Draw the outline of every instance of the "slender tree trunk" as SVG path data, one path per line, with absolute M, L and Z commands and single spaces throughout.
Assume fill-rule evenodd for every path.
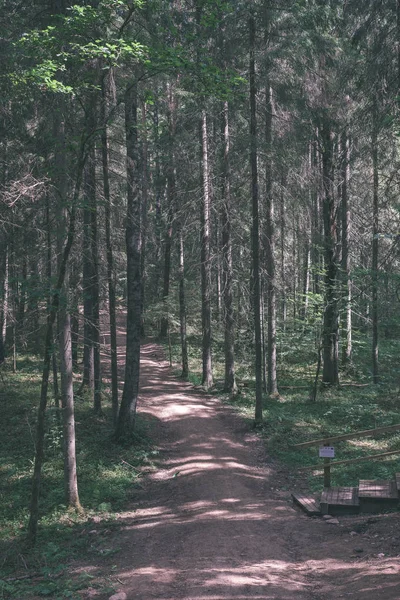
M 164 315 L 161 321 L 160 334 L 160 338 L 166 338 L 168 333 L 169 323 L 169 313 L 168 302 L 170 283 L 173 224 L 176 202 L 176 180 L 175 157 L 175 151 L 174 147 L 175 143 L 176 119 L 177 104 L 174 90 L 171 84 L 168 87 L 168 114 L 169 136 L 168 160 L 166 177 L 167 183 L 167 228 L 165 240 L 164 263 L 163 298 L 164 306 Z
M 20 344 L 25 345 L 26 340 L 25 331 L 25 320 L 26 298 L 27 277 L 28 273 L 27 251 L 26 244 L 28 240 L 24 239 L 25 252 L 22 261 L 22 269 L 19 288 L 18 301 L 18 308 L 16 317 L 17 319 L 17 336 Z
M 321 132 L 323 176 L 323 186 L 324 192 L 323 201 L 324 235 L 325 277 L 325 292 L 323 334 L 323 384 L 334 385 L 339 383 L 338 368 L 338 320 L 336 284 L 337 283 L 336 224 L 334 197 L 332 188 L 333 176 L 333 150 L 331 129 L 328 123 L 324 123 Z
M 71 329 L 71 321 L 67 306 L 63 306 L 60 311 L 59 351 L 60 357 L 62 413 L 63 417 L 64 466 L 64 475 L 65 497 L 67 506 L 77 509 L 81 508 L 79 501 L 76 460 L 74 401 L 72 358 Z
M 250 156 L 251 178 L 252 216 L 252 230 L 251 234 L 252 244 L 253 297 L 254 324 L 255 342 L 255 368 L 256 390 L 255 425 L 262 423 L 263 415 L 262 374 L 262 350 L 260 305 L 261 301 L 260 270 L 260 261 L 259 232 L 260 228 L 259 219 L 259 200 L 257 154 L 257 119 L 256 98 L 257 90 L 255 66 L 255 36 L 256 32 L 254 15 L 251 15 L 249 21 L 249 36 L 250 56 L 249 69 L 250 87 L 249 91 L 250 99 Z
M 285 184 L 285 177 L 282 176 L 281 184 L 280 205 L 280 257 L 281 259 L 280 264 L 282 287 L 282 318 L 283 330 L 286 331 L 287 311 L 286 286 L 286 262 L 285 245 L 286 229 L 285 206 L 285 198 L 284 194 Z
M 233 274 L 232 251 L 231 228 L 231 203 L 230 180 L 230 143 L 229 120 L 229 109 L 228 102 L 225 101 L 222 114 L 223 149 L 222 164 L 222 180 L 221 217 L 222 247 L 222 278 L 224 313 L 224 343 L 225 367 L 224 390 L 231 394 L 236 394 L 237 388 L 235 374 L 235 352 L 234 345 L 235 337 L 234 322 L 233 299 Z
M 169 310 L 168 303 L 170 283 L 171 265 L 172 234 L 173 232 L 173 205 L 176 192 L 175 179 L 175 172 L 167 174 L 167 202 L 168 206 L 167 215 L 167 225 L 164 249 L 164 265 L 163 288 L 163 293 L 164 313 L 161 321 L 160 334 L 160 338 L 164 339 L 167 337 L 169 325 Z
M 220 215 L 216 214 L 214 220 L 214 224 L 213 226 L 215 238 L 216 253 L 215 264 L 215 270 L 214 268 L 215 276 L 215 322 L 219 323 L 223 317 L 222 310 L 222 276 L 221 263 L 220 250 L 222 246 L 220 227 L 219 216 Z
M 343 156 L 342 161 L 341 187 L 342 231 L 342 259 L 341 263 L 343 282 L 343 291 L 345 302 L 345 320 L 344 337 L 342 349 L 342 361 L 344 365 L 348 365 L 351 361 L 352 355 L 352 294 L 351 271 L 349 248 L 349 240 L 351 221 L 351 215 L 349 203 L 350 160 L 350 142 L 348 134 L 344 133 L 342 137 L 342 152 Z
M 211 343 L 211 265 L 210 244 L 211 240 L 210 233 L 211 205 L 209 174 L 208 139 L 207 122 L 206 112 L 203 108 L 200 123 L 201 157 L 202 198 L 201 209 L 201 231 L 200 235 L 201 253 L 201 279 L 202 301 L 202 385 L 207 389 L 211 388 L 213 384 Z
M 39 305 L 38 301 L 39 281 L 39 266 L 36 257 L 38 250 L 37 243 L 35 234 L 35 246 L 29 262 L 29 277 L 28 300 L 27 308 L 28 312 L 29 331 L 31 338 L 31 345 L 35 352 L 39 351 L 40 342 L 39 341 Z
M 308 309 L 308 305 L 309 297 L 308 299 L 310 284 L 310 241 L 309 236 L 307 231 L 305 234 L 304 247 L 303 255 L 304 253 L 303 268 L 303 296 L 302 313 L 301 318 L 305 321 L 307 317 Z
M 373 220 L 372 243 L 372 304 L 371 308 L 372 330 L 372 365 L 373 381 L 375 384 L 379 383 L 378 340 L 378 283 L 378 264 L 379 242 L 378 238 L 379 234 L 379 186 L 378 163 L 378 116 L 376 102 L 375 100 L 373 119 L 371 145 L 373 168 Z
M 46 252 L 47 250 L 46 259 L 46 273 L 48 284 L 48 290 L 47 305 L 48 311 L 50 311 L 51 303 L 51 292 L 52 270 L 52 241 L 50 217 L 50 198 L 48 195 L 46 198 Z M 58 375 L 57 358 L 55 348 L 57 343 L 53 343 L 53 350 L 51 360 L 51 364 L 53 379 L 53 392 L 56 408 L 59 408 L 59 398 Z
M 161 233 L 162 207 L 165 185 L 164 179 L 161 174 L 160 159 L 159 121 L 159 117 L 158 102 L 155 103 L 153 119 L 154 123 L 154 134 L 155 138 L 154 143 L 155 148 L 154 169 L 155 199 L 155 236 L 156 240 L 154 280 L 155 298 L 159 299 L 161 272 Z
M 4 258 L 4 273 L 2 295 L 2 301 L 1 324 L 1 334 L 3 342 L 5 342 L 7 329 L 8 315 L 9 286 L 9 249 L 7 244 L 5 249 Z
M 95 165 L 94 160 L 93 151 L 91 148 L 85 170 L 84 187 L 84 197 L 85 195 L 83 214 L 83 282 L 82 286 L 83 294 L 84 343 L 83 370 L 83 374 L 82 387 L 94 391 L 94 371 L 93 306 L 93 293 L 92 295 L 93 272 L 91 238 L 91 225 L 92 221 L 91 212 L 91 207 L 94 203 L 92 197 L 95 192 Z
M 141 178 L 142 200 L 142 242 L 141 265 L 141 278 L 142 282 L 141 291 L 141 314 L 142 318 L 141 323 L 141 337 L 145 338 L 145 315 L 144 311 L 145 299 L 145 288 L 147 280 L 145 264 L 146 256 L 147 221 L 148 201 L 148 189 L 149 185 L 148 166 L 148 150 L 147 127 L 147 107 L 146 103 L 143 103 L 142 108 L 142 126 L 141 130 L 142 136 L 141 165 Z
M 108 301 L 108 307 L 110 330 L 111 372 L 111 394 L 113 421 L 115 426 L 117 421 L 119 401 L 118 392 L 118 368 L 117 345 L 116 306 L 116 296 L 114 278 L 114 264 L 113 249 L 111 227 L 111 201 L 109 167 L 109 151 L 107 123 L 110 92 L 110 79 L 113 73 L 110 73 L 102 79 L 102 92 L 101 115 L 102 129 L 101 142 L 102 158 L 103 188 L 105 204 L 105 226 L 107 269 Z
M 127 189 L 126 243 L 127 257 L 127 332 L 126 347 L 125 380 L 115 434 L 116 441 L 122 441 L 131 435 L 134 429 L 139 388 L 140 364 L 141 296 L 141 253 L 142 237 L 141 224 L 142 214 L 141 197 L 139 191 L 139 168 L 137 118 L 137 85 L 135 81 L 127 88 L 125 96 L 125 112 Z
M 293 264 L 292 283 L 293 311 L 293 325 L 294 331 L 297 327 L 296 322 L 298 313 L 297 308 L 298 308 L 297 304 L 298 300 L 297 295 L 298 295 L 297 278 L 297 258 L 298 226 L 298 222 L 295 208 L 293 205 L 292 216 L 293 229 L 292 250 L 292 266 Z
M 179 303 L 180 325 L 181 351 L 182 372 L 181 377 L 185 379 L 187 378 L 189 373 L 187 341 L 186 318 L 187 311 L 186 307 L 185 288 L 184 256 L 184 245 L 181 225 L 179 223 L 178 232 L 178 244 L 179 266 Z
M 320 254 L 319 247 L 321 246 L 320 225 L 320 212 L 319 175 L 321 170 L 320 167 L 316 147 L 316 141 L 310 143 L 310 156 L 309 167 L 311 183 L 311 198 L 312 196 L 311 206 L 311 267 L 313 275 L 312 282 L 312 290 L 315 295 L 320 294 Z M 316 310 L 318 308 L 316 304 Z
M 275 250 L 274 209 L 272 190 L 272 119 L 273 121 L 272 91 L 269 81 L 269 75 L 267 72 L 267 80 L 265 89 L 266 99 L 265 133 L 266 155 L 265 171 L 266 187 L 266 210 L 265 217 L 266 221 L 264 238 L 266 257 L 267 279 L 267 306 L 268 312 L 267 331 L 268 335 L 267 346 L 267 369 L 268 375 L 267 390 L 270 395 L 278 395 L 276 352 L 276 281 Z
M 89 161 L 91 173 L 91 182 L 93 186 L 89 197 L 90 201 L 90 256 L 91 270 L 90 293 L 92 301 L 91 340 L 93 347 L 93 392 L 94 410 L 97 414 L 101 414 L 101 388 L 102 384 L 101 375 L 100 342 L 100 327 L 99 272 L 98 237 L 97 218 L 97 196 L 96 183 L 95 160 L 95 148 L 89 155 Z

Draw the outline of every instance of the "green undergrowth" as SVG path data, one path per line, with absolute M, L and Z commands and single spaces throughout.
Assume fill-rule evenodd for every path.
M 40 360 L 30 357 L 19 357 L 17 373 L 12 373 L 2 366 L 3 379 L 0 384 L 0 599 L 40 597 L 63 598 L 81 598 L 77 591 L 86 585 L 96 586 L 101 579 L 97 575 L 95 584 L 90 574 L 80 573 L 71 579 L 67 574 L 70 561 L 84 556 L 103 555 L 107 552 L 87 534 L 95 522 L 112 529 L 118 513 L 127 507 L 135 485 L 140 485 L 142 468 L 152 468 L 156 453 L 150 442 L 149 423 L 138 419 L 135 437 L 129 445 L 123 447 L 113 444 L 111 407 L 106 391 L 103 398 L 103 414 L 95 417 L 91 404 L 86 396 L 75 398 L 78 478 L 79 490 L 83 513 L 71 513 L 65 508 L 63 488 L 62 424 L 50 393 L 47 415 L 45 460 L 42 475 L 38 541 L 34 550 L 28 550 L 25 545 L 35 448 L 37 409 L 40 393 Z M 105 579 L 100 585 L 106 590 L 113 588 Z
M 380 349 L 381 381 L 379 385 L 372 385 L 370 367 L 370 344 L 368 338 L 354 332 L 354 361 L 350 368 L 340 373 L 341 385 L 337 388 L 322 389 L 319 383 L 316 403 L 310 400 L 315 378 L 317 355 L 312 338 L 303 332 L 289 332 L 281 333 L 278 348 L 278 379 L 280 398 L 271 398 L 264 394 L 264 424 L 260 431 L 269 455 L 278 460 L 296 477 L 301 478 L 310 490 L 321 490 L 323 486 L 323 476 L 321 471 L 300 471 L 301 468 L 321 464 L 322 460 L 318 458 L 318 446 L 299 450 L 293 446 L 302 442 L 400 423 L 400 410 L 399 395 L 400 373 L 398 362 L 400 343 L 396 340 L 382 340 Z M 352 459 L 392 451 L 399 450 L 399 454 L 382 459 L 368 460 L 351 465 L 342 465 L 332 468 L 332 485 L 352 486 L 358 484 L 359 479 L 390 479 L 399 471 L 400 449 L 400 431 L 371 438 L 367 437 L 334 443 L 336 460 Z M 232 404 L 251 425 L 254 417 L 255 396 L 252 358 L 252 341 L 245 341 L 237 347 L 236 370 L 239 393 L 235 398 L 229 398 L 222 392 L 223 380 L 223 345 L 221 339 L 216 339 L 213 348 L 213 362 L 215 386 L 211 393 L 220 395 L 223 400 Z M 189 336 L 189 351 L 190 381 L 201 383 L 201 340 L 199 336 Z M 180 356 L 179 340 L 173 337 L 173 360 L 179 364 Z

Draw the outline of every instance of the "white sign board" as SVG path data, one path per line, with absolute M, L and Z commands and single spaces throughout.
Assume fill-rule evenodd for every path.
M 319 457 L 322 458 L 334 458 L 335 456 L 335 452 L 334 447 L 328 446 L 323 446 L 319 448 Z

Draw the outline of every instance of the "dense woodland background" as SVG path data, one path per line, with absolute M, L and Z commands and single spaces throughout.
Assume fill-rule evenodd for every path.
M 299 389 L 299 402 L 319 402 L 332 386 L 375 384 L 386 399 L 399 388 L 398 349 L 400 322 L 399 174 L 400 0 L 251 0 L 104 0 L 87 2 L 3 0 L 0 4 L 0 249 L 0 327 L 7 379 L 12 380 L 28 357 L 42 356 L 41 392 L 31 402 L 40 409 L 35 420 L 35 457 L 28 537 L 34 542 L 39 515 L 39 491 L 49 425 L 44 416 L 48 403 L 62 408 L 66 505 L 80 507 L 76 472 L 74 396 L 89 398 L 97 417 L 107 415 L 107 427 L 116 442 L 125 443 L 135 428 L 141 337 L 156 336 L 164 341 L 187 379 L 198 369 L 204 389 L 249 396 L 257 425 L 263 423 L 263 410 L 284 400 L 285 390 Z M 127 309 L 127 358 L 122 397 L 118 397 L 116 335 Z M 111 372 L 103 375 L 100 356 L 106 339 L 100 333 L 100 321 L 110 330 Z M 393 414 L 380 406 L 375 391 L 373 417 Z

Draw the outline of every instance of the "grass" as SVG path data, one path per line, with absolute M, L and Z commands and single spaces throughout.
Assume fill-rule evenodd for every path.
M 113 589 L 108 578 L 99 576 L 94 584 L 90 574 L 80 573 L 73 577 L 68 576 L 68 566 L 72 560 L 104 553 L 108 551 L 90 537 L 87 532 L 95 527 L 112 528 L 118 512 L 127 507 L 132 487 L 139 482 L 142 468 L 152 466 L 156 453 L 150 442 L 148 425 L 139 419 L 133 444 L 125 447 L 115 445 L 111 440 L 112 426 L 111 406 L 106 393 L 103 399 L 103 415 L 96 418 L 87 397 L 77 398 L 75 403 L 79 494 L 84 514 L 70 513 L 64 505 L 63 476 L 62 429 L 58 412 L 51 397 L 47 413 L 45 461 L 42 474 L 39 533 L 36 549 L 28 550 L 24 545 L 28 514 L 35 447 L 36 414 L 40 391 L 40 363 L 36 357 L 19 357 L 17 373 L 4 372 L 4 382 L 0 382 L 0 408 L 1 412 L 0 433 L 1 460 L 0 465 L 0 599 L 41 597 L 62 598 L 82 598 L 76 591 L 88 586 L 100 585 L 104 591 Z M 101 525 L 93 525 L 93 520 L 101 521 Z
M 333 436 L 378 427 L 400 423 L 400 407 L 398 399 L 400 376 L 398 357 L 400 353 L 400 342 L 394 339 L 382 339 L 380 348 L 381 382 L 378 386 L 371 383 L 370 360 L 370 344 L 365 335 L 354 333 L 354 363 L 349 371 L 339 374 L 343 386 L 319 391 L 316 403 L 309 400 L 315 376 L 317 358 L 312 337 L 303 331 L 287 331 L 278 336 L 281 344 L 278 348 L 278 380 L 281 398 L 264 397 L 264 425 L 260 431 L 269 455 L 282 463 L 295 474 L 303 477 L 310 490 L 321 490 L 323 486 L 323 476 L 321 472 L 308 471 L 300 475 L 299 468 L 319 464 L 318 447 L 299 450 L 294 448 L 294 444 L 321 438 L 329 434 Z M 223 374 L 223 347 L 220 336 L 213 343 L 213 364 L 216 386 L 212 393 L 219 394 L 223 400 L 232 404 L 251 424 L 253 420 L 255 400 L 253 366 L 249 359 L 252 355 L 252 341 L 245 338 L 239 345 L 236 358 L 236 371 L 240 394 L 232 399 L 221 393 Z M 399 469 L 400 451 L 398 456 L 377 460 L 368 460 L 352 465 L 340 465 L 332 469 L 332 485 L 356 485 L 360 479 L 381 479 L 392 478 Z M 375 439 L 363 438 L 335 443 L 336 460 L 352 459 L 388 451 L 400 450 L 400 432 L 381 435 Z M 199 381 L 201 373 L 201 337 L 191 335 L 189 341 L 190 380 Z M 179 340 L 173 338 L 173 360 L 179 364 Z

